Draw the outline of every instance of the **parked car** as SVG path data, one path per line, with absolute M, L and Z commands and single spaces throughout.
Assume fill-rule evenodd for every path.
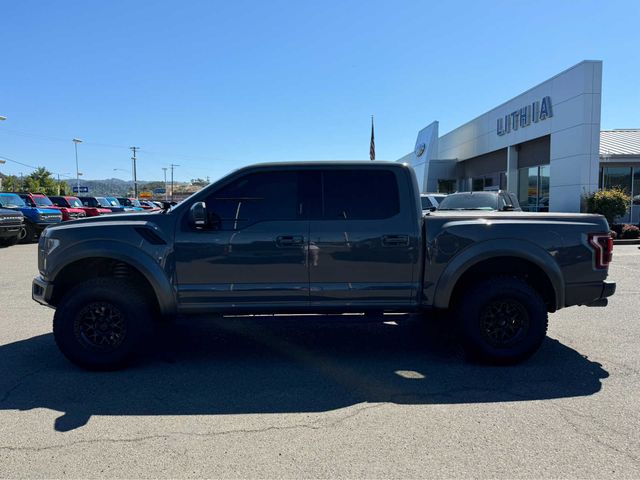
M 103 197 L 77 197 L 82 202 L 84 206 L 88 207 L 108 209 L 113 213 L 121 213 L 125 212 L 124 207 L 120 206 L 115 206 L 111 204 L 107 198 Z
M 473 192 L 458 192 L 448 195 L 438 206 L 437 210 L 473 210 L 496 211 L 504 212 L 505 211 L 522 211 L 517 198 L 515 194 L 503 191 L 475 191 Z
M 24 226 L 24 217 L 21 212 L 10 209 L 0 208 L 0 247 L 6 247 L 14 245 L 26 235 L 26 232 Z
M 117 198 L 113 197 L 105 197 L 107 201 L 108 201 L 112 208 L 122 208 L 125 213 L 139 212 L 145 210 L 139 207 L 131 207 L 125 206 L 120 203 Z
M 134 198 L 122 197 L 117 197 L 115 200 L 122 206 L 126 208 L 131 209 L 131 211 L 144 211 L 148 208 L 142 205 L 140 201 Z M 109 196 L 108 199 L 109 201 Z
M 82 209 L 87 217 L 98 216 L 102 214 L 109 214 L 113 212 L 109 209 L 98 207 L 88 207 L 83 204 L 78 197 L 70 196 L 51 196 L 50 199 L 55 206 L 67 208 Z
M 436 209 L 440 203 L 448 194 L 436 193 L 425 193 L 420 195 L 420 198 L 423 211 L 432 211 Z
M 86 213 L 83 209 L 71 207 L 63 207 L 55 205 L 50 198 L 43 194 L 39 193 L 21 193 L 20 196 L 28 206 L 55 209 L 59 210 L 62 215 L 62 221 L 78 220 L 78 219 L 86 217 Z
M 423 216 L 414 169 L 395 162 L 290 162 L 243 167 L 160 214 L 130 214 L 125 217 L 103 216 L 45 230 L 38 251 L 39 275 L 33 280 L 32 295 L 37 302 L 55 308 L 53 331 L 59 349 L 73 362 L 88 369 L 108 369 L 123 366 L 143 342 L 148 342 L 151 322 L 179 314 L 246 313 L 413 312 L 426 315 L 439 310 L 452 310 L 454 323 L 468 352 L 476 358 L 497 363 L 515 363 L 535 353 L 545 338 L 549 312 L 574 305 L 605 306 L 616 285 L 606 280 L 613 247 L 606 218 L 592 214 L 533 214 L 525 212 L 439 211 Z
M 147 211 L 154 212 L 152 211 L 157 211 L 162 209 L 162 204 L 158 204 L 158 202 L 154 202 L 146 200 L 140 200 L 140 203 L 143 208 Z
M 36 241 L 44 229 L 51 225 L 62 221 L 62 215 L 59 210 L 50 208 L 34 207 L 28 206 L 18 194 L 12 193 L 0 193 L 0 207 L 19 211 L 23 214 L 25 223 L 24 228 L 25 236 L 19 240 L 25 243 Z

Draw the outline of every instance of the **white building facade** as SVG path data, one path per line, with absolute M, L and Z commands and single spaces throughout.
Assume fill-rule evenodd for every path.
M 598 189 L 599 180 L 599 159 L 602 61 L 583 61 L 442 136 L 438 133 L 438 122 L 433 122 L 418 133 L 414 151 L 398 160 L 412 165 L 416 171 L 422 192 L 450 192 L 458 190 L 508 190 L 516 193 L 524 210 L 535 211 L 580 212 L 582 196 Z

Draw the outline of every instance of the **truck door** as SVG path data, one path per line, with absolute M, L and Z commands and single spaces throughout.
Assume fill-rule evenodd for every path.
M 317 172 L 318 199 L 311 212 L 309 253 L 310 301 L 312 306 L 333 307 L 350 307 L 355 310 L 359 307 L 407 307 L 415 298 L 419 281 L 417 264 L 420 258 L 420 241 L 416 208 L 406 194 L 409 185 L 402 181 L 402 174 L 391 169 L 374 168 L 366 169 L 337 168 Z M 399 185 L 403 187 L 405 194 L 401 195 Z
M 205 200 L 209 222 L 205 229 L 197 229 L 185 221 L 181 221 L 176 231 L 176 272 L 178 284 L 178 294 L 181 308 L 190 309 L 254 307 L 263 311 L 283 307 L 308 307 L 308 268 L 306 264 L 309 229 L 309 222 L 302 195 L 304 190 L 301 172 L 283 170 L 247 173 L 210 194 Z

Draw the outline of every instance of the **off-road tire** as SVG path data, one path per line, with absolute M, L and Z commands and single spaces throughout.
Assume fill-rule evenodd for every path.
M 471 359 L 494 364 L 515 364 L 528 358 L 537 351 L 545 338 L 548 324 L 547 308 L 541 295 L 524 280 L 517 277 L 498 276 L 489 278 L 470 287 L 457 298 L 456 319 L 459 335 L 466 352 Z
M 91 370 L 115 370 L 124 367 L 134 356 L 142 342 L 152 335 L 151 320 L 154 309 L 149 300 L 136 288 L 135 284 L 119 278 L 97 278 L 82 283 L 70 290 L 63 298 L 57 307 L 53 321 L 53 332 L 56 343 L 64 355 L 73 363 L 83 368 Z
M 0 239 L 0 247 L 9 247 L 15 245 L 18 241 L 18 237 L 16 236 L 14 237 Z
M 24 236 L 18 241 L 22 244 L 33 243 L 37 241 L 36 236 L 36 231 L 34 227 L 30 224 L 29 223 L 25 223 L 25 224 L 24 228 L 25 232 Z

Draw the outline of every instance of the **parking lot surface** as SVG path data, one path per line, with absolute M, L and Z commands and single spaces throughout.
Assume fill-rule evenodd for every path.
M 453 339 L 436 324 L 426 325 L 416 317 L 390 316 L 366 322 L 358 316 L 302 316 L 186 320 L 165 328 L 157 339 L 149 338 L 150 348 L 129 370 L 106 373 L 85 372 L 68 363 L 59 353 L 50 334 L 53 311 L 30 300 L 31 279 L 36 272 L 36 245 L 20 245 L 0 250 L 0 477 L 228 477 L 357 477 L 640 478 L 640 250 L 635 246 L 616 246 L 609 276 L 618 283 L 618 290 L 607 308 L 573 307 L 551 315 L 549 335 L 541 350 L 528 362 L 514 367 L 490 367 L 467 363 Z

